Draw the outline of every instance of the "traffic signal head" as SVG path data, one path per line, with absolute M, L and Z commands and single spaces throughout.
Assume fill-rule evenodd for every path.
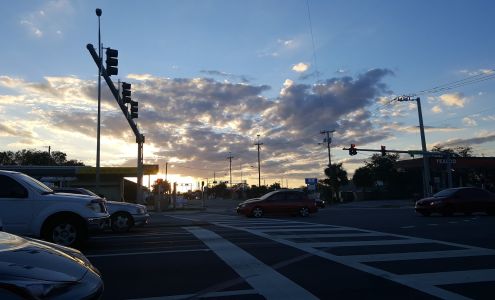
M 357 154 L 357 149 L 355 148 L 355 144 L 351 144 L 351 147 L 349 149 L 349 155 L 351 155 L 352 156 Z
M 137 118 L 138 118 L 138 102 L 136 101 L 130 100 L 130 115 L 132 119 Z
M 109 48 L 107 48 L 106 51 L 106 72 L 108 76 L 114 75 L 118 75 L 118 67 L 117 69 L 118 63 L 118 50 Z
M 381 148 L 381 155 L 384 156 L 386 155 L 386 147 L 382 145 Z
M 131 85 L 130 83 L 122 82 L 122 100 L 124 104 L 126 103 L 130 103 L 131 99 Z

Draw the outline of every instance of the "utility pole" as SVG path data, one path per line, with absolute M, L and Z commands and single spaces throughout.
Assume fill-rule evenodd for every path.
M 165 178 L 166 176 L 165 180 L 168 181 L 168 177 L 167 179 L 168 173 L 168 162 L 166 162 L 165 169 Z
M 230 188 L 232 188 L 232 161 L 233 155 L 232 157 L 231 152 L 229 152 L 229 156 L 226 158 L 229 159 L 229 167 L 230 179 L 229 184 L 230 182 Z
M 96 14 L 98 18 L 98 89 L 97 112 L 97 139 L 96 162 L 96 185 L 95 189 L 97 194 L 99 193 L 100 179 L 100 131 L 101 109 L 101 91 L 102 57 L 101 32 L 100 29 L 100 18 L 102 14 L 102 10 L 98 8 L 96 10 Z
M 420 131 L 422 147 L 423 155 L 423 192 L 425 197 L 430 196 L 430 178 L 429 157 L 427 151 L 425 137 L 423 121 L 421 106 L 420 97 L 414 98 L 410 96 L 401 96 L 394 99 L 401 102 L 408 101 L 416 101 L 418 110 L 419 120 Z
M 260 162 L 260 146 L 264 144 L 262 143 L 260 143 L 259 139 L 260 135 L 258 133 L 257 138 L 257 143 L 253 144 L 257 146 L 258 156 L 258 179 L 259 183 L 258 185 L 260 188 L 261 184 L 261 179 Z
M 324 134 L 326 135 L 326 139 L 325 137 L 324 142 L 326 142 L 328 151 L 328 159 L 329 161 L 328 166 L 330 169 L 331 165 L 331 153 L 330 146 L 332 139 L 333 132 L 335 132 L 335 130 L 322 130 L 321 129 L 320 134 Z

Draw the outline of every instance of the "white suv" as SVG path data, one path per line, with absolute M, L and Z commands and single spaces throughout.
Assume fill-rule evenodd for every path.
M 22 173 L 0 170 L 0 218 L 3 223 L 3 230 L 16 234 L 40 237 L 48 241 L 67 246 L 77 247 L 81 245 L 87 238 L 90 231 L 102 228 L 109 217 L 103 200 L 88 196 L 67 194 L 56 194 L 48 187 L 42 183 Z

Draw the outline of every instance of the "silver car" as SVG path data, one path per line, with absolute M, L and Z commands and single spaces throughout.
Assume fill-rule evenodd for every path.
M 103 293 L 104 287 L 100 272 L 95 268 L 83 254 L 77 250 L 39 240 L 24 238 L 0 231 L 0 299 L 100 299 Z
M 138 204 L 105 200 L 107 210 L 110 215 L 110 228 L 115 232 L 128 232 L 133 226 L 142 226 L 148 223 L 150 216 L 147 210 L 146 206 Z M 80 194 L 99 197 L 96 193 L 84 188 L 54 188 L 53 190 L 58 193 L 65 193 Z

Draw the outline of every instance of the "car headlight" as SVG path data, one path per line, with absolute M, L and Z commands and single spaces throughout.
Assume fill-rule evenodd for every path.
M 136 211 L 137 211 L 137 214 L 146 214 L 146 210 L 147 211 L 145 207 L 138 207 Z
M 443 202 L 441 201 L 433 201 L 429 203 L 431 205 L 429 206 L 439 205 Z
M 99 213 L 101 212 L 105 212 L 105 207 L 103 202 L 101 201 L 95 200 L 91 200 L 86 206 L 90 209 L 94 211 Z
M 243 208 L 247 205 L 245 204 L 239 204 L 238 208 L 239 206 L 239 208 Z

